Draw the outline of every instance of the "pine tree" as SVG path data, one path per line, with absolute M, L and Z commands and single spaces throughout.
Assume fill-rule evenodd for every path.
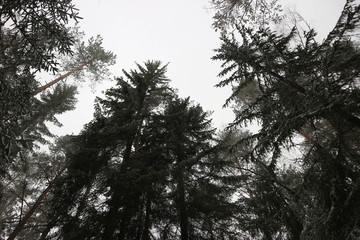
M 35 151 L 37 144 L 49 144 L 45 137 L 53 137 L 45 124 L 49 122 L 60 125 L 55 115 L 73 109 L 76 101 L 74 96 L 76 92 L 76 88 L 72 86 L 62 85 L 57 85 L 53 92 L 47 92 L 42 94 L 40 99 L 34 99 L 32 107 L 31 116 L 19 118 L 13 128 L 13 136 L 23 136 L 18 140 L 14 142 L 17 144 L 12 144 L 9 150 L 8 156 L 12 156 L 12 160 L 6 168 L 7 170 L 6 174 L 3 178 L 6 186 L 2 192 L 4 196 L 1 214 L 3 221 L 3 231 L 6 232 L 12 231 L 15 226 L 22 221 L 25 223 L 24 218 L 25 214 L 33 207 L 34 202 L 46 187 L 44 183 L 48 182 L 56 174 L 49 169 L 51 165 L 55 170 L 57 167 L 57 157 L 47 156 L 47 154 L 39 153 Z M 4 224 L 8 221 L 13 224 Z M 32 224 L 30 220 L 28 227 Z M 58 154 L 60 159 L 62 154 Z M 13 199 L 14 195 L 18 198 Z M 17 209 L 20 204 L 22 207 Z M 8 218 L 7 214 L 11 214 Z
M 37 144 L 51 144 L 47 139 L 56 137 L 48 129 L 46 124 L 50 122 L 61 127 L 61 123 L 57 120 L 56 115 L 73 109 L 76 102 L 76 87 L 62 83 L 53 84 L 72 74 L 80 80 L 84 71 L 74 71 L 81 68 L 73 69 L 49 84 L 39 88 L 40 83 L 36 75 L 40 71 L 59 73 L 68 69 L 72 66 L 69 57 L 83 64 L 91 74 L 93 80 L 100 80 L 107 71 L 107 66 L 113 64 L 115 56 L 103 49 L 101 37 L 91 38 L 86 45 L 82 40 L 83 33 L 79 33 L 77 26 L 74 32 L 68 28 L 68 22 L 71 18 L 77 22 L 79 18 L 77 10 L 70 1 L 55 2 L 51 1 L 11 1 L 3 1 L 1 5 L 0 18 L 1 37 L 0 42 L 0 103 L 1 107 L 0 112 L 0 198 L 2 203 L 0 211 L 2 221 L 1 228 L 4 237 L 12 239 L 17 236 L 27 238 L 35 238 L 46 220 L 44 208 L 47 196 L 55 181 L 58 171 L 45 170 L 47 165 L 41 160 L 45 157 L 56 170 L 57 159 L 37 152 Z M 60 166 L 61 172 L 65 171 L 66 167 Z M 53 89 L 44 90 L 54 84 Z M 25 226 L 27 232 L 22 231 Z M 59 61 L 62 65 L 59 69 Z
M 0 43 L 0 62 L 1 66 L 0 89 L 0 102 L 1 106 L 0 115 L 0 130 L 1 138 L 0 145 L 1 177 L 3 177 L 7 167 L 12 160 L 13 156 L 13 151 L 21 137 L 13 134 L 14 128 L 23 117 L 28 118 L 33 104 L 29 97 L 32 91 L 36 88 L 37 82 L 35 78 L 35 73 L 42 70 L 49 71 L 55 71 L 57 62 L 55 54 L 71 54 L 71 46 L 74 38 L 66 30 L 65 24 L 72 18 L 77 21 L 79 19 L 77 11 L 74 6 L 70 1 L 64 1 L 59 5 L 51 1 L 29 1 L 25 2 L 11 1 L 4 1 L 1 6 L 0 23 L 1 34 Z
M 77 10 L 71 2 L 67 0 L 55 3 L 51 1 L 39 1 L 35 0 L 23 2 L 5 1 L 1 5 L 0 20 L 1 37 L 0 42 L 0 63 L 1 67 L 0 88 L 0 103 L 2 107 L 0 111 L 0 159 L 1 165 L 0 174 L 2 178 L 11 163 L 23 146 L 28 146 L 33 139 L 26 139 L 21 130 L 30 129 L 28 125 L 18 126 L 21 124 L 36 120 L 28 120 L 36 114 L 37 100 L 33 96 L 44 91 L 48 87 L 69 75 L 75 75 L 78 79 L 82 76 L 79 68 L 69 69 L 73 64 L 68 57 L 84 64 L 92 74 L 94 80 L 100 79 L 107 71 L 107 66 L 113 64 L 115 56 L 110 52 L 105 51 L 101 45 L 102 41 L 101 37 L 91 38 L 86 45 L 82 40 L 83 33 L 79 32 L 76 26 L 72 31 L 66 26 L 71 18 L 77 22 L 79 18 Z M 38 72 L 42 71 L 55 73 L 59 72 L 59 59 L 63 59 L 61 69 L 68 72 L 51 83 L 39 88 L 40 83 L 36 76 Z M 71 100 L 63 106 L 53 106 L 46 115 L 50 115 L 54 112 L 59 113 L 58 109 L 65 108 L 67 104 L 72 104 Z M 55 94 L 61 88 L 55 88 Z M 47 131 L 44 126 L 42 122 L 43 131 Z M 73 87 L 68 86 L 68 91 Z

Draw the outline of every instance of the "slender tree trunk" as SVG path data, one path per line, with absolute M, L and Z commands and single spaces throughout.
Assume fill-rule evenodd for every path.
M 42 202 L 45 198 L 47 194 L 51 189 L 51 185 L 49 185 L 42 193 L 38 198 L 32 208 L 30 208 L 26 215 L 24 217 L 15 228 L 8 238 L 7 240 L 11 240 L 15 239 L 20 232 L 24 227 L 25 225 L 37 209 L 38 209 Z M 67 164 L 65 164 L 52 181 L 52 183 L 56 182 L 61 175 L 65 170 L 67 168 Z
M 106 217 L 106 222 L 102 236 L 102 240 L 114 239 L 113 238 L 113 234 L 118 223 L 117 221 L 118 217 L 118 207 L 116 203 L 115 206 L 110 207 L 109 212 Z
M 120 231 L 118 239 L 121 240 L 125 240 L 126 235 L 127 231 L 127 227 L 130 221 L 131 215 L 131 211 L 130 213 L 131 208 L 130 208 L 127 203 L 124 208 L 120 225 Z
M 137 223 L 137 232 L 135 240 L 136 239 L 142 239 L 144 229 L 143 224 L 144 226 L 144 222 L 143 220 L 145 211 L 146 205 L 146 193 L 140 204 L 140 209 L 138 218 Z
M 92 59 L 84 63 L 77 67 L 65 74 L 57 78 L 49 83 L 44 85 L 40 87 L 35 91 L 31 94 L 31 98 L 32 97 L 43 91 L 48 88 L 60 81 L 68 76 L 81 69 L 85 66 L 95 61 L 95 58 Z
M 140 203 L 140 196 L 141 194 L 134 183 L 130 183 L 130 184 L 126 190 L 125 193 L 126 194 L 123 199 L 124 201 L 124 209 L 121 215 L 121 218 L 119 231 L 118 240 L 123 240 L 127 239 L 126 237 L 129 232 L 128 227 L 136 212 Z
M 140 144 L 141 138 L 141 132 L 145 118 L 144 114 L 148 111 L 148 105 L 150 105 L 145 102 L 146 93 L 145 92 L 145 97 L 143 98 L 141 106 L 139 110 L 138 111 L 136 119 L 139 118 L 140 118 L 139 124 L 136 135 L 137 137 L 135 145 L 135 152 L 138 152 Z
M 102 237 L 103 240 L 111 239 L 113 238 L 113 234 L 115 230 L 118 225 L 119 218 L 118 215 L 118 210 L 124 202 L 123 203 L 122 196 L 119 196 L 125 193 L 124 188 L 121 192 L 117 189 L 115 189 L 111 200 L 109 212 L 107 215 L 107 219 Z M 133 144 L 135 136 L 131 136 L 127 141 L 126 146 L 124 153 L 123 161 L 120 167 L 120 174 L 124 174 L 127 170 L 129 163 L 131 155 L 131 151 Z M 127 207 L 125 206 L 124 212 L 126 211 Z
M 129 163 L 131 154 L 131 150 L 133 145 L 134 140 L 134 137 L 131 137 L 126 143 L 126 147 L 124 151 L 123 163 L 122 161 L 120 168 L 120 173 L 125 173 Z
M 149 233 L 150 223 L 151 205 L 151 199 L 149 195 L 149 193 L 147 193 L 146 196 L 146 201 L 145 214 L 145 219 L 143 231 L 142 236 L 142 240 L 150 240 Z
M 178 194 L 178 208 L 180 220 L 181 240 L 189 240 L 188 231 L 188 217 L 186 204 L 185 195 L 185 189 L 182 169 L 178 169 L 178 180 L 177 178 L 178 186 L 178 190 L 177 188 Z

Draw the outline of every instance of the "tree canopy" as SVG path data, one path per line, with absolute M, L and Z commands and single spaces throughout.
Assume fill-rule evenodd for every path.
M 322 42 L 316 39 L 316 28 L 301 32 L 296 24 L 289 32 L 279 32 L 273 26 L 280 23 L 283 17 L 278 1 L 258 0 L 254 1 L 210 0 L 216 10 L 213 27 L 220 32 L 221 45 L 215 51 L 214 60 L 223 62 L 217 87 L 231 86 L 233 91 L 223 106 L 233 108 L 235 120 L 225 128 L 219 131 L 213 127 L 210 113 L 187 97 L 179 97 L 167 75 L 168 65 L 156 60 L 136 63 L 134 69 L 122 71 L 122 75 L 114 79 L 115 85 L 107 90 L 102 98 L 98 97 L 95 102 L 93 119 L 87 123 L 79 134 L 59 137 L 53 135 L 46 126 L 47 121 L 61 125 L 56 116 L 75 108 L 77 87 L 62 80 L 71 75 L 75 80 L 97 82 L 107 76 L 109 66 L 115 63 L 115 55 L 103 48 L 101 36 L 84 41 L 84 35 L 77 26 L 68 26 L 80 19 L 78 11 L 70 0 L 55 1 L 3 1 L 0 5 L 0 163 L 0 239 L 72 239 L 171 240 L 300 239 L 360 239 L 359 208 L 360 111 L 359 106 L 360 53 L 358 38 L 360 15 L 360 5 L 352 0 L 347 1 L 335 27 Z M 40 83 L 36 74 L 41 71 L 58 74 L 47 84 Z M 37 144 L 48 145 L 49 151 L 38 149 Z

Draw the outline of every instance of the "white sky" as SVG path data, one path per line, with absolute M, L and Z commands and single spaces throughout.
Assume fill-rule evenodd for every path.
M 135 0 L 131 1 L 119 0 L 73 0 L 83 18 L 80 22 L 81 29 L 90 37 L 99 34 L 103 37 L 105 49 L 114 52 L 117 56 L 117 63 L 111 70 L 113 76 L 122 76 L 122 69 L 128 70 L 136 68 L 135 62 L 142 63 L 148 60 L 159 60 L 164 63 L 169 63 L 167 75 L 171 82 L 172 87 L 178 89 L 178 94 L 182 97 L 190 96 L 193 101 L 199 103 L 207 111 L 213 111 L 212 117 L 214 126 L 221 129 L 235 117 L 230 109 L 223 109 L 222 105 L 230 94 L 230 89 L 215 88 L 214 85 L 221 80 L 216 76 L 220 71 L 220 62 L 215 62 L 210 59 L 214 54 L 213 50 L 220 46 L 219 34 L 214 31 L 211 26 L 213 13 L 207 0 Z M 320 36 L 324 36 L 333 28 L 346 0 L 286 0 L 285 4 L 296 10 L 318 31 Z M 79 88 L 79 101 L 75 110 L 59 116 L 59 121 L 65 125 L 61 128 L 52 127 L 51 129 L 56 135 L 76 134 L 81 130 L 83 125 L 92 119 L 94 98 L 99 95 L 111 85 L 111 80 L 97 87 L 95 93 L 86 86 Z

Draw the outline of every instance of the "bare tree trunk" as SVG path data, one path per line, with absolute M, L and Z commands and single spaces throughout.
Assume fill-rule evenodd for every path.
M 51 186 L 48 186 L 42 193 L 38 198 L 32 208 L 29 209 L 29 210 L 24 217 L 15 228 L 8 238 L 7 240 L 13 240 L 20 232 L 24 227 L 27 222 L 31 217 L 34 213 L 39 207 L 49 191 L 51 190 Z M 65 170 L 67 168 L 67 164 L 65 164 L 52 181 L 52 183 L 56 182 L 61 175 Z
M 31 98 L 32 97 L 43 91 L 63 79 L 77 71 L 81 69 L 85 66 L 95 61 L 95 58 L 92 59 L 84 63 L 77 67 L 65 74 L 57 78 L 49 83 L 46 84 L 40 87 L 35 91 L 31 94 Z

